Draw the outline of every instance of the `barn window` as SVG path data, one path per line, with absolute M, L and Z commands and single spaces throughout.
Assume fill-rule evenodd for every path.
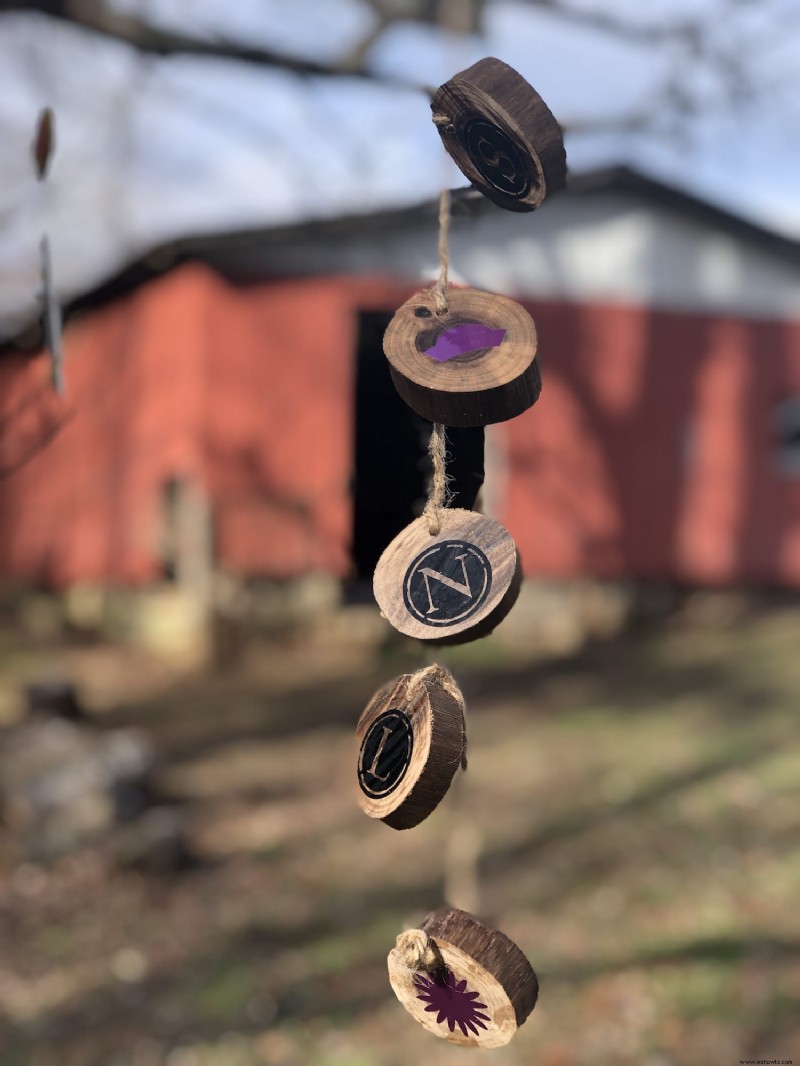
M 783 401 L 775 410 L 773 416 L 773 423 L 775 431 L 776 453 L 776 461 L 779 472 L 787 477 L 800 478 L 800 396 L 795 396 Z

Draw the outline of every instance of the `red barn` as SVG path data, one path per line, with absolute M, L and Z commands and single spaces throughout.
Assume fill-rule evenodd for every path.
M 143 584 L 181 570 L 187 542 L 230 574 L 281 579 L 317 571 L 344 577 L 369 570 L 377 546 L 408 519 L 422 488 L 420 424 L 391 391 L 379 340 L 385 320 L 435 268 L 434 211 L 428 209 L 269 234 L 242 234 L 173 246 L 174 266 L 131 287 L 125 277 L 77 307 L 65 331 L 67 396 L 59 401 L 49 389 L 47 359 L 8 351 L 0 357 L 0 575 L 60 588 L 79 581 Z M 706 584 L 745 582 L 800 586 L 800 256 L 797 245 L 641 178 L 619 172 L 579 184 L 528 220 L 483 204 L 454 219 L 451 255 L 458 280 L 518 297 L 536 320 L 544 386 L 540 401 L 522 417 L 488 430 L 485 505 L 513 532 L 528 575 L 626 577 Z

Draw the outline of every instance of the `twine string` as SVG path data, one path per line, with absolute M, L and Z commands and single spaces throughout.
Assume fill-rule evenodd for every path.
M 433 472 L 427 501 L 422 514 L 428 519 L 429 532 L 431 536 L 437 535 L 441 530 L 441 519 L 440 512 L 442 508 L 446 508 L 452 499 L 452 493 L 449 486 L 450 479 L 446 472 L 447 449 L 446 428 L 442 423 L 433 423 L 432 431 L 428 449 L 432 464 Z
M 448 296 L 449 238 L 449 227 L 451 212 L 451 199 L 449 189 L 445 188 L 440 192 L 438 224 L 438 251 L 440 263 L 440 270 L 438 279 L 432 288 L 432 293 L 437 315 L 445 315 L 448 310 Z
M 449 504 L 452 498 L 446 472 L 447 447 L 445 425 L 434 422 L 428 450 L 432 462 L 433 476 L 428 498 L 423 513 L 428 519 L 430 534 L 437 535 L 441 530 L 441 520 L 438 512 Z M 438 248 L 440 263 L 439 276 L 431 291 L 437 316 L 445 315 L 448 309 L 449 226 L 451 211 L 450 191 L 445 187 L 440 194 L 438 228 Z
M 440 950 L 433 939 L 428 936 L 423 930 L 413 929 L 401 933 L 396 939 L 396 946 L 394 950 L 408 969 L 414 972 L 424 971 L 429 972 L 435 972 L 446 968 Z

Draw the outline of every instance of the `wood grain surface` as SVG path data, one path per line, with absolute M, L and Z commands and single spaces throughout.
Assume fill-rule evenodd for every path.
M 522 413 L 536 401 L 542 388 L 537 361 L 537 338 L 534 322 L 525 310 L 510 298 L 474 289 L 448 289 L 448 311 L 437 315 L 433 295 L 429 289 L 414 296 L 399 308 L 384 334 L 384 348 L 396 389 L 408 405 L 423 417 L 447 426 L 472 427 L 505 421 Z M 446 353 L 437 358 L 428 353 Z
M 548 196 L 566 184 L 566 158 L 560 126 L 541 97 L 517 71 L 494 57 L 481 60 L 444 83 L 436 92 L 431 103 L 434 122 L 446 149 L 471 183 L 498 206 L 519 212 L 535 210 Z
M 420 517 L 406 527 L 385 549 L 375 569 L 373 587 L 375 598 L 383 614 L 398 631 L 424 641 L 453 644 L 468 642 L 490 633 L 509 612 L 518 595 L 521 581 L 521 568 L 515 542 L 501 524 L 476 512 L 446 508 L 438 511 L 441 527 L 438 534 L 431 535 L 427 518 Z
M 358 802 L 364 812 L 396 829 L 412 828 L 427 818 L 443 799 L 461 762 L 466 743 L 466 728 L 461 703 L 439 680 L 427 678 L 418 684 L 413 684 L 414 675 L 406 674 L 394 679 L 375 693 L 360 717 L 356 731 L 358 750 Z
M 503 933 L 485 926 L 466 912 L 452 908 L 444 908 L 429 915 L 419 928 L 431 943 L 431 963 L 411 965 L 405 941 L 409 934 L 401 934 L 387 961 L 391 985 L 398 999 L 417 1022 L 434 1035 L 460 1046 L 494 1048 L 507 1044 L 532 1012 L 538 997 L 538 982 L 535 972 L 521 950 Z

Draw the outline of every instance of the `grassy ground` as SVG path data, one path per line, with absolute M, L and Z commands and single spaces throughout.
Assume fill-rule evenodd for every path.
M 149 730 L 162 752 L 161 789 L 187 805 L 193 844 L 204 860 L 195 870 L 171 877 L 116 871 L 103 848 L 88 849 L 45 868 L 28 863 L 0 872 L 0 1064 L 8 1066 L 441 1066 L 461 1061 L 546 1066 L 727 1066 L 748 1058 L 800 1059 L 800 727 L 800 613 L 773 609 L 721 626 L 678 621 L 632 634 L 554 664 L 533 663 L 504 649 L 498 637 L 441 655 L 462 685 L 469 707 L 470 765 L 442 806 L 419 828 L 402 834 L 362 816 L 353 802 L 353 725 L 377 684 L 420 663 L 416 649 L 398 645 L 381 659 L 303 643 L 262 649 L 234 676 L 163 681 L 155 693 L 123 685 L 122 667 L 105 683 L 102 725 L 136 722 Z M 509 1047 L 491 1052 L 461 1051 L 420 1030 L 396 1002 L 386 979 L 385 957 L 397 933 L 446 899 L 466 907 L 507 932 L 526 952 L 540 976 L 541 1002 Z

